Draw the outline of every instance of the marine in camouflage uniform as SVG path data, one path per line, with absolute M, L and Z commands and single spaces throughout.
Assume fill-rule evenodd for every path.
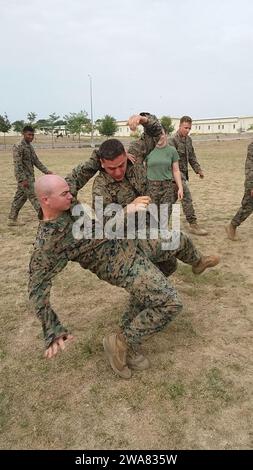
M 125 176 L 122 181 L 117 181 L 112 177 L 101 167 L 99 150 L 94 150 L 92 156 L 89 161 L 80 164 L 72 170 L 72 173 L 65 178 L 71 189 L 71 193 L 76 196 L 78 192 L 99 169 L 99 173 L 94 180 L 92 191 L 92 195 L 93 209 L 95 206 L 95 197 L 102 197 L 104 209 L 108 204 L 115 203 L 119 204 L 123 207 L 133 202 L 133 200 L 139 196 L 147 194 L 147 186 L 146 171 L 143 166 L 143 162 L 145 158 L 155 147 L 160 137 L 162 130 L 162 126 L 155 116 L 148 113 L 140 113 L 140 116 L 147 117 L 147 123 L 143 124 L 144 132 L 139 140 L 134 141 L 129 145 L 128 153 L 134 156 L 136 160 L 134 164 L 128 159 Z M 171 257 L 170 263 L 159 263 L 159 269 L 167 276 L 171 275 L 177 268 L 177 262 L 176 258 Z
M 184 196 L 182 202 L 183 209 L 186 219 L 189 224 L 190 232 L 196 235 L 207 235 L 206 230 L 202 229 L 198 226 L 197 220 L 189 187 L 188 180 L 189 182 L 188 163 L 189 163 L 196 174 L 199 174 L 202 179 L 204 177 L 203 172 L 197 160 L 191 138 L 188 134 L 191 129 L 191 125 L 192 121 L 190 117 L 184 115 L 180 120 L 180 124 L 179 129 L 174 136 L 169 139 L 169 144 L 175 147 L 179 155 L 179 166 L 181 173 Z M 177 187 L 174 182 L 174 198 L 173 203 L 177 202 Z
M 243 198 L 241 202 L 241 206 L 233 218 L 230 224 L 226 228 L 228 236 L 232 241 L 236 240 L 236 228 L 245 220 L 246 220 L 253 211 L 253 142 L 247 147 L 247 155 L 245 165 L 245 190 Z
M 143 124 L 144 131 L 140 139 L 131 142 L 127 151 L 137 159 L 133 165 L 129 160 L 127 167 L 126 176 L 131 185 L 138 194 L 146 194 L 146 186 L 147 182 L 146 177 L 146 171 L 143 165 L 143 162 L 146 156 L 155 146 L 159 138 L 162 131 L 161 125 L 155 116 L 144 112 L 139 114 L 142 116 L 147 117 L 147 123 Z M 96 173 L 102 169 L 100 162 L 99 154 L 97 150 L 94 150 L 90 159 L 87 161 L 80 164 L 73 169 L 71 173 L 66 176 L 66 180 L 74 197 L 76 196 L 78 192 Z
M 24 137 L 21 142 L 13 147 L 14 173 L 18 184 L 17 188 L 8 218 L 9 220 L 8 225 L 16 225 L 19 212 L 27 200 L 28 198 L 37 213 L 40 207 L 40 206 L 34 192 L 34 165 L 43 173 L 48 174 L 52 173 L 42 163 L 38 158 L 31 143 L 34 137 L 34 129 L 30 126 L 26 126 L 23 131 Z
M 41 220 L 29 266 L 29 297 L 42 324 L 46 347 L 50 348 L 57 339 L 68 335 L 68 331 L 62 324 L 50 304 L 50 292 L 53 278 L 62 271 L 69 261 L 78 262 L 82 268 L 88 269 L 94 273 L 101 279 L 113 285 L 125 288 L 135 300 L 135 306 L 139 305 L 139 310 L 134 312 L 134 318 L 127 317 L 123 323 L 123 329 L 121 335 L 110 335 L 105 339 L 104 344 L 107 355 L 113 368 L 117 374 L 128 379 L 132 373 L 127 365 L 127 350 L 132 350 L 146 337 L 163 329 L 175 316 L 183 308 L 175 289 L 168 280 L 152 262 L 168 260 L 170 256 L 176 256 L 184 262 L 193 266 L 193 272 L 198 274 L 206 268 L 218 263 L 214 260 L 205 260 L 186 235 L 181 234 L 179 248 L 173 252 L 162 250 L 161 240 L 157 240 L 155 244 L 145 240 L 139 240 L 77 239 L 73 238 L 72 229 L 74 219 L 69 210 L 65 210 L 54 220 Z M 141 355 L 137 355 L 138 362 L 141 358 L 141 364 L 145 363 Z M 134 362 L 134 367 L 138 369 L 138 363 Z
M 92 206 L 96 211 L 96 198 L 102 198 L 104 211 L 109 204 L 118 204 L 123 208 L 125 208 L 141 195 L 130 182 L 128 178 L 128 171 L 126 171 L 125 176 L 121 181 L 117 181 L 109 174 L 108 174 L 104 168 L 95 178 L 92 189 Z M 135 219 L 136 224 L 135 228 L 137 228 L 144 231 L 149 239 L 150 219 L 149 212 L 141 214 L 139 221 L 140 223 L 138 227 L 138 214 L 136 214 Z M 159 268 L 166 276 L 170 276 L 177 268 L 177 260 L 171 255 L 169 262 L 156 263 Z M 127 168 L 133 169 L 134 165 L 129 162 L 127 164 Z M 104 216 L 104 225 L 108 221 L 108 217 Z M 110 144 L 110 141 L 106 141 L 105 145 Z M 150 243 L 152 244 L 153 240 L 151 238 Z M 137 232 L 135 230 L 136 236 L 138 236 Z M 131 299 L 129 304 L 132 304 Z

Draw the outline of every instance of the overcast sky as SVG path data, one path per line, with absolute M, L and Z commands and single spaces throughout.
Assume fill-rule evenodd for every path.
M 24 119 L 28 111 L 35 111 L 41 119 L 54 112 L 60 115 L 85 109 L 90 114 L 89 73 L 92 77 L 94 120 L 108 113 L 118 119 L 126 119 L 130 114 L 147 111 L 160 115 L 180 116 L 187 113 L 194 118 L 253 115 L 253 0 L 82 0 L 0 0 L 0 114 L 6 111 L 10 120 Z

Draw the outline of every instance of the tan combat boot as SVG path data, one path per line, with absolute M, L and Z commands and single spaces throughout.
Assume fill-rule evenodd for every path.
M 194 224 L 189 224 L 189 231 L 193 234 L 197 235 L 202 236 L 208 235 L 208 232 L 205 230 L 199 227 L 200 226 L 196 223 L 192 223 Z
M 135 348 L 131 348 L 128 352 L 127 357 L 127 364 L 131 369 L 140 371 L 148 369 L 150 367 L 150 363 L 148 359 L 142 354 L 140 350 Z
M 131 378 L 131 370 L 128 368 L 126 360 L 128 347 L 124 338 L 122 334 L 113 333 L 115 334 L 110 334 L 104 337 L 103 342 L 103 346 L 107 357 L 112 368 L 116 374 L 123 378 L 127 379 Z
M 230 223 L 229 225 L 225 227 L 226 232 L 229 239 L 233 241 L 234 241 L 238 240 L 236 236 L 236 227 L 235 227 Z
M 211 255 L 209 256 L 202 256 L 200 260 L 195 264 L 192 267 L 192 272 L 195 274 L 200 274 L 208 268 L 216 266 L 220 261 L 220 257 L 217 255 Z

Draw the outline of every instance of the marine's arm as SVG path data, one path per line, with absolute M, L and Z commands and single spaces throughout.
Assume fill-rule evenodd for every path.
M 78 165 L 65 177 L 65 179 L 69 185 L 71 193 L 76 196 L 78 192 L 97 172 L 97 171 L 101 169 L 100 161 L 96 150 L 94 150 L 89 160 Z
M 248 147 L 247 152 L 247 156 L 245 164 L 245 177 L 246 175 L 245 182 L 245 188 L 251 190 L 251 194 L 253 198 L 253 141 Z
M 144 128 L 144 132 L 139 140 L 132 141 L 128 149 L 128 152 L 136 157 L 137 162 L 142 163 L 145 158 L 154 148 L 160 137 L 162 131 L 162 127 L 156 116 L 152 115 L 148 113 L 140 113 L 140 115 L 133 116 L 129 118 L 129 126 L 131 130 L 135 130 L 140 123 Z
M 172 165 L 172 169 L 173 177 L 177 185 L 178 191 L 178 198 L 179 200 L 183 199 L 183 188 L 181 174 L 179 167 L 178 161 L 174 161 Z
M 23 150 L 21 145 L 14 145 L 13 148 L 13 152 L 14 170 L 15 176 L 18 182 L 19 183 L 21 183 L 27 180 L 24 170 L 23 163 Z
M 33 306 L 33 308 L 37 316 L 41 321 L 46 348 L 48 348 L 59 338 L 68 335 L 67 329 L 61 324 L 59 319 L 50 304 L 50 292 L 52 285 L 52 279 L 65 267 L 68 262 L 66 258 L 56 257 L 52 252 L 52 256 L 41 248 L 36 248 L 32 255 L 29 266 L 29 283 L 28 288 L 29 298 Z
M 34 149 L 32 147 L 32 155 L 33 163 L 42 173 L 46 174 L 50 174 L 52 173 L 39 159 Z
M 204 177 L 204 174 L 198 161 L 197 160 L 197 159 L 194 148 L 192 144 L 192 141 L 190 137 L 187 138 L 190 139 L 189 144 L 189 149 L 188 160 L 191 166 L 195 173 L 200 175 L 200 177 Z

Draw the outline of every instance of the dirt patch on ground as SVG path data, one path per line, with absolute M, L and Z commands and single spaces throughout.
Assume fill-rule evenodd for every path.
M 223 257 L 220 266 L 199 277 L 194 277 L 189 267 L 181 264 L 171 280 L 176 285 L 184 304 L 184 311 L 167 330 L 149 339 L 143 346 L 153 366 L 143 373 L 135 373 L 130 381 L 119 380 L 113 373 L 105 359 L 102 344 L 104 334 L 114 329 L 128 301 L 128 294 L 99 280 L 95 276 L 71 262 L 54 283 L 52 302 L 62 321 L 72 330 L 75 340 L 63 354 L 48 362 L 43 359 L 43 345 L 39 321 L 29 312 L 27 294 L 27 268 L 37 225 L 35 214 L 29 203 L 23 208 L 20 218 L 27 225 L 16 228 L 7 228 L 7 216 L 15 187 L 11 155 L 1 152 L 1 263 L 0 365 L 1 369 L 0 402 L 0 449 L 166 449 L 250 449 L 253 444 L 252 419 L 252 362 L 253 258 L 252 215 L 239 229 L 240 242 L 234 243 L 226 239 L 224 227 L 238 208 L 243 194 L 244 166 L 248 142 L 198 142 L 196 152 L 206 173 L 203 182 L 191 172 L 190 183 L 199 221 L 210 232 L 208 237 L 193 237 L 196 244 L 204 253 L 218 252 Z M 76 164 L 89 155 L 88 150 L 74 149 L 58 151 L 41 150 L 38 155 L 52 171 L 64 175 Z M 91 182 L 81 193 L 81 199 L 86 202 L 90 201 Z M 182 226 L 186 228 L 182 215 Z

